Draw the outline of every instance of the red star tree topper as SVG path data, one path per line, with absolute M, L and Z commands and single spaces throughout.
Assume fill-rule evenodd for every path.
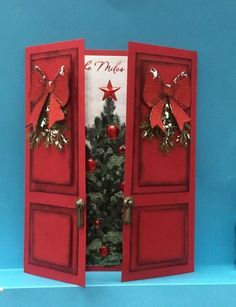
M 111 84 L 111 80 L 109 80 L 107 86 L 105 87 L 100 87 L 99 89 L 104 92 L 104 95 L 102 100 L 104 100 L 108 98 L 110 98 L 116 100 L 117 100 L 115 93 L 117 91 L 121 88 L 119 87 L 113 87 L 112 82 Z

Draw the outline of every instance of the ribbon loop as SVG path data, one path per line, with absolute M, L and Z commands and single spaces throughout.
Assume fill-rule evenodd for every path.
M 30 115 L 29 124 L 33 126 L 34 130 L 36 129 L 43 108 L 49 95 L 49 106 L 48 115 L 49 121 L 48 126 L 49 130 L 55 123 L 64 119 L 65 117 L 61 107 L 63 107 L 68 103 L 69 97 L 69 75 L 63 64 L 60 68 L 57 74 L 53 80 L 49 80 L 43 71 L 39 66 L 34 66 L 31 76 L 30 101 L 35 105 Z

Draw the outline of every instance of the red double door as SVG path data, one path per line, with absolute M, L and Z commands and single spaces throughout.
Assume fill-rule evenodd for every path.
M 128 53 L 128 86 L 126 132 L 125 185 L 124 196 L 132 198 L 131 223 L 123 226 L 123 248 L 122 277 L 123 281 L 175 274 L 193 271 L 194 265 L 194 231 L 195 121 L 196 75 L 196 52 L 134 43 L 130 43 Z M 25 253 L 24 266 L 26 272 L 84 286 L 86 266 L 86 193 L 85 170 L 85 130 L 84 67 L 84 40 L 66 42 L 28 48 L 26 52 L 26 124 L 30 121 L 32 106 L 29 96 L 33 67 L 38 66 L 45 72 L 49 80 L 53 79 L 62 63 L 70 73 L 70 98 L 67 108 L 66 125 L 70 144 L 60 151 L 42 146 L 31 150 L 28 136 L 30 127 L 26 127 L 25 220 Z M 143 94 L 144 73 L 150 65 L 158 68 L 164 79 L 168 82 L 181 72 L 187 70 L 191 75 L 191 105 L 189 111 L 191 118 L 191 143 L 188 149 L 177 147 L 166 156 L 159 151 L 158 140 L 145 141 L 140 136 L 140 123 L 145 117 L 148 110 L 143 101 Z

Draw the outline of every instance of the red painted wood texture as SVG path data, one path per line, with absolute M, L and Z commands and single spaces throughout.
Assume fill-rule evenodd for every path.
M 49 80 L 53 79 L 63 64 L 70 73 L 70 99 L 68 104 L 66 117 L 67 135 L 70 141 L 64 151 L 60 152 L 53 147 L 47 149 L 41 144 L 38 149 L 30 150 L 29 137 L 29 127 L 26 128 L 26 143 L 25 196 L 25 255 L 24 262 L 25 272 L 47 277 L 84 286 L 85 282 L 86 224 L 86 214 L 84 214 L 84 227 L 77 229 L 77 211 L 75 203 L 78 198 L 86 199 L 85 182 L 85 118 L 84 85 L 84 40 L 77 40 L 68 42 L 52 44 L 27 48 L 26 53 L 26 124 L 28 124 L 32 105 L 29 98 L 32 68 L 37 65 L 44 71 Z
M 195 184 L 195 136 L 196 124 L 195 117 L 196 95 L 196 66 L 197 56 L 196 52 L 134 43 L 130 43 L 128 53 L 128 75 L 127 116 L 125 176 L 125 196 L 131 196 L 135 202 L 132 210 L 131 225 L 124 225 L 123 232 L 123 260 L 122 277 L 123 281 L 168 275 L 193 271 L 194 267 L 194 206 Z M 191 135 L 192 139 L 189 150 L 178 146 L 166 156 L 159 151 L 159 142 L 156 138 L 149 141 L 141 139 L 139 125 L 149 111 L 144 103 L 142 94 L 145 70 L 155 67 L 161 76 L 165 83 L 170 83 L 182 71 L 187 70 L 191 75 L 191 107 L 189 111 L 191 118 Z

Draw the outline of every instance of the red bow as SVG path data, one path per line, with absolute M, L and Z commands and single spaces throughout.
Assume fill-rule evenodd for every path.
M 68 103 L 69 95 L 69 78 L 68 73 L 64 66 L 61 66 L 55 78 L 51 81 L 47 78 L 43 71 L 37 66 L 35 66 L 32 72 L 31 77 L 30 101 L 34 103 L 34 107 L 30 115 L 30 120 L 29 124 L 32 124 L 34 129 L 36 129 L 40 115 L 41 113 L 47 98 L 50 94 L 49 100 L 48 119 L 48 127 L 49 129 L 58 121 L 62 121 L 65 117 L 63 111 L 60 109 Z
M 150 108 L 152 108 L 150 116 L 150 121 L 152 129 L 156 126 L 158 126 L 165 132 L 162 120 L 162 111 L 167 99 L 168 98 L 171 109 L 180 130 L 183 130 L 184 124 L 191 121 L 191 119 L 184 110 L 188 108 L 191 102 L 190 79 L 188 75 L 185 71 L 181 72 L 172 82 L 171 84 L 164 83 L 160 76 L 155 68 L 151 68 L 147 74 L 145 80 L 143 96 L 146 105 Z

